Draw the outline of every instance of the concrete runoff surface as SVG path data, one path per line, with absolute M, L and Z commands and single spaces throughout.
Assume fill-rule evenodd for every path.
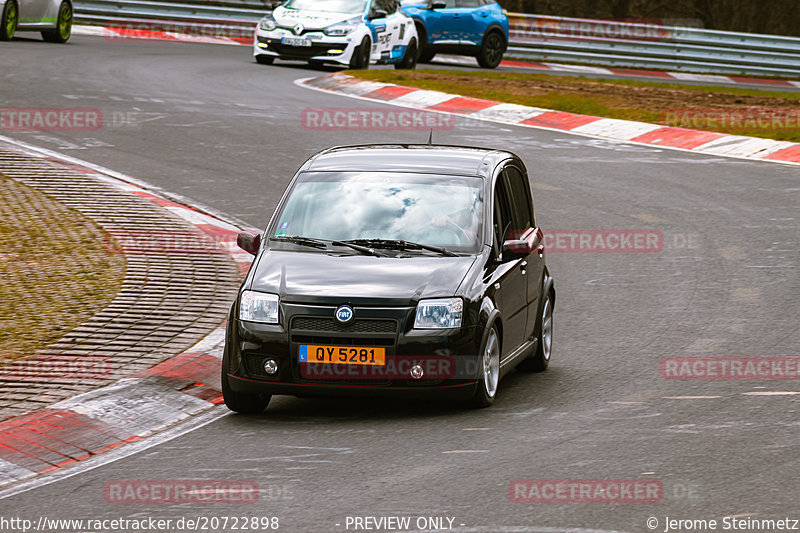
M 228 415 L 141 452 L 3 499 L 3 509 L 35 521 L 46 512 L 49 518 L 188 517 L 278 517 L 283 531 L 347 531 L 348 517 L 451 517 L 455 531 L 647 531 L 649 518 L 657 518 L 662 532 L 665 519 L 779 519 L 797 512 L 798 382 L 790 380 L 674 380 L 662 378 L 658 364 L 667 356 L 797 356 L 797 199 L 800 170 L 792 166 L 685 152 L 489 122 L 456 120 L 452 128 L 434 132 L 434 142 L 502 147 L 516 151 L 529 167 L 538 221 L 546 233 L 644 229 L 662 232 L 662 247 L 649 253 L 571 253 L 554 245 L 546 258 L 559 290 L 553 364 L 544 374 L 511 373 L 502 383 L 497 403 L 490 410 L 472 411 L 455 406 L 405 402 L 277 398 L 259 418 Z M 378 102 L 353 100 L 296 87 L 293 81 L 322 74 L 303 65 L 257 66 L 244 48 L 152 42 L 109 43 L 99 38 L 77 36 L 55 56 L 51 45 L 20 40 L 4 44 L 2 94 L 5 107 L 64 106 L 99 108 L 106 117 L 126 117 L 92 132 L 2 132 L 6 136 L 48 148 L 131 175 L 262 228 L 294 170 L 313 152 L 337 143 L 427 141 L 429 131 L 322 131 L 303 128 L 302 111 L 311 108 L 397 109 Z M 249 505 L 120 503 L 105 498 L 105 484 L 129 480 L 194 480 L 255 481 L 259 500 Z M 524 503 L 510 498 L 516 480 L 659 480 L 663 495 L 656 503 Z

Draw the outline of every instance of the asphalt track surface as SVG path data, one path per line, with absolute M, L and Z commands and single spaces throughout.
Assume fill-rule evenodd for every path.
M 658 362 L 665 356 L 798 356 L 800 167 L 723 158 L 605 141 L 565 133 L 462 120 L 452 130 L 434 133 L 435 142 L 509 148 L 524 158 L 532 178 L 538 224 L 547 229 L 655 229 L 664 235 L 664 249 L 655 253 L 551 253 L 546 257 L 558 290 L 553 362 L 545 374 L 508 374 L 493 408 L 475 411 L 457 405 L 347 399 L 323 400 L 276 397 L 261 417 L 223 416 L 205 426 L 121 460 L 0 500 L 0 515 L 36 518 L 172 518 L 206 516 L 277 516 L 282 531 L 346 531 L 347 516 L 405 516 L 451 518 L 458 531 L 649 531 L 646 521 L 654 516 L 663 532 L 665 519 L 719 519 L 733 515 L 762 519 L 799 518 L 800 394 L 766 394 L 800 391 L 797 381 L 679 381 L 662 379 Z M 301 126 L 302 109 L 326 107 L 389 108 L 382 105 L 298 88 L 292 81 L 325 73 L 300 65 L 258 66 L 246 48 L 161 42 L 108 42 L 100 38 L 76 36 L 66 47 L 25 39 L 0 45 L 0 96 L 3 107 L 93 107 L 102 110 L 106 125 L 96 132 L 1 132 L 7 136 L 123 172 L 258 227 L 264 226 L 292 174 L 309 155 L 332 144 L 426 141 L 428 132 L 314 131 Z M 120 505 L 106 502 L 103 491 L 107 481 L 140 480 L 255 480 L 262 492 L 253 505 Z M 509 498 L 509 483 L 519 479 L 655 479 L 664 484 L 663 498 L 658 503 L 517 503 Z

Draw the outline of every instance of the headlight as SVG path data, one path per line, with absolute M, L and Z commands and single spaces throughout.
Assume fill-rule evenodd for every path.
M 431 299 L 421 300 L 417 306 L 414 329 L 434 329 L 457 328 L 461 326 L 463 310 L 463 301 L 459 298 L 445 298 L 441 299 Z
M 357 29 L 360 22 L 360 17 L 356 17 L 356 18 L 334 24 L 325 28 L 323 30 L 326 35 L 333 36 L 343 36 L 353 32 Z
M 239 320 L 272 324 L 278 324 L 279 308 L 279 296 L 275 294 L 262 293 L 253 291 L 245 290 L 242 294 L 240 301 L 239 314 Z
M 259 24 L 259 28 L 266 31 L 271 31 L 276 28 L 277 24 L 273 17 L 268 15 L 261 19 Z

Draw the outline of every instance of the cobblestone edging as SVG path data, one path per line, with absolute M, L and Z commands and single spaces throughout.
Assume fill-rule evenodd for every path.
M 67 358 L 95 357 L 108 358 L 110 371 L 102 375 L 77 378 L 61 375 L 16 376 L 0 373 L 0 422 L 112 383 L 122 378 L 143 375 L 155 365 L 185 351 L 224 321 L 241 279 L 241 265 L 224 249 L 194 250 L 187 253 L 172 249 L 161 252 L 134 253 L 124 250 L 128 268 L 119 293 L 107 307 L 35 356 Z M 203 224 L 191 224 L 170 210 L 177 204 L 136 191 L 130 191 L 111 181 L 88 171 L 30 155 L 0 143 L 0 172 L 46 194 L 90 218 L 108 235 L 123 235 L 133 232 L 138 235 L 169 232 L 184 234 L 202 234 Z M 53 231 L 58 231 L 58 223 L 54 220 Z

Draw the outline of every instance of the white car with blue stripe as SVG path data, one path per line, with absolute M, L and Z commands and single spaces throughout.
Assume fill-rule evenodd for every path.
M 272 64 L 276 58 L 290 60 L 303 60 L 313 64 L 334 64 L 356 69 L 368 68 L 370 64 L 394 64 L 397 69 L 411 69 L 416 67 L 418 52 L 418 35 L 413 19 L 400 10 L 398 0 L 289 0 L 261 19 L 254 40 L 254 55 L 257 63 Z

